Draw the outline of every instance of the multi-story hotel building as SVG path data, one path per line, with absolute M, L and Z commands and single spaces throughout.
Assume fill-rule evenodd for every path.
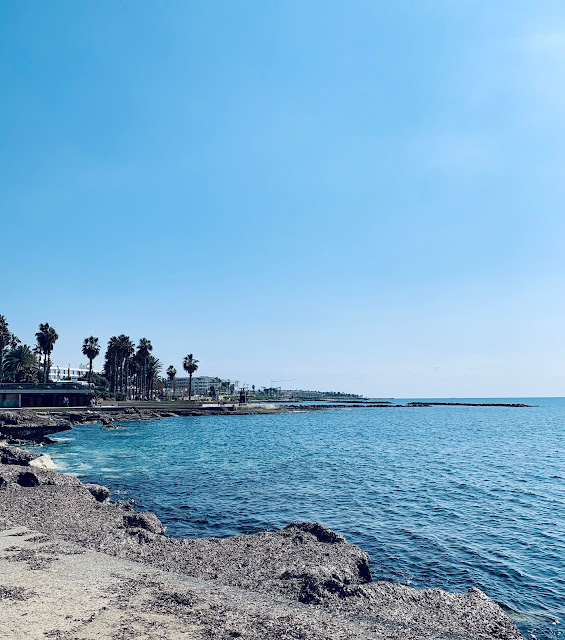
M 52 365 L 49 370 L 49 380 L 55 382 L 71 379 L 70 380 L 74 382 L 79 381 L 79 378 L 88 376 L 89 369 L 88 365 L 82 364 L 78 367 L 71 367 L 69 364 L 67 367 L 63 367 Z M 93 368 L 93 373 L 99 373 L 101 371 Z
M 226 394 L 229 393 L 236 393 L 239 387 L 239 380 L 219 379 L 217 377 L 203 376 L 194 376 L 192 379 L 192 396 L 198 396 L 209 397 L 213 385 L 215 391 Z M 173 386 L 175 396 L 179 397 L 188 397 L 189 393 L 189 377 L 175 377 Z M 227 391 L 225 385 L 229 385 Z M 169 381 L 168 388 L 171 388 Z

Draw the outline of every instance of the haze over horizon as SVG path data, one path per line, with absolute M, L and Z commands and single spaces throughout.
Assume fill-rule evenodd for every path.
M 365 0 L 350 3 L 322 0 L 251 3 L 63 1 L 27 1 L 4 3 L 0 35 L 0 76 L 3 88 L 0 181 L 3 286 L 0 307 L 14 333 L 31 345 L 40 322 L 50 322 L 60 335 L 51 359 L 58 365 L 80 364 L 82 339 L 95 334 L 103 345 L 115 334 L 149 338 L 164 368 L 173 363 L 181 376 L 183 356 L 192 352 L 200 362 L 198 374 L 220 376 L 260 386 L 284 379 L 291 388 L 339 390 L 381 397 L 528 397 L 565 395 L 565 197 L 565 4 L 554 1 L 479 3 L 470 0 L 391 3 Z

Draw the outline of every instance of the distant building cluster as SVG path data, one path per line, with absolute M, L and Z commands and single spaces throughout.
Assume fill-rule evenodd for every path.
M 329 391 L 297 390 L 264 387 L 261 392 L 265 395 L 282 400 L 300 400 L 304 401 L 315 400 L 325 400 L 334 398 L 339 399 L 359 399 L 363 397 L 356 394 L 350 394 L 341 392 Z
M 215 393 L 226 394 L 232 394 L 237 392 L 239 388 L 239 380 L 224 379 L 208 376 L 196 376 L 192 378 L 192 396 L 198 396 L 209 397 L 212 392 L 212 386 Z M 174 395 L 178 397 L 188 397 L 189 391 L 189 377 L 176 377 L 173 383 Z M 170 381 L 167 387 L 171 388 Z

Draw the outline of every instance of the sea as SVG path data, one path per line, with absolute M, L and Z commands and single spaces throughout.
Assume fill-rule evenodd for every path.
M 526 637 L 545 640 L 565 638 L 565 398 L 495 399 L 448 399 L 452 402 L 519 402 L 538 406 L 529 408 L 448 406 L 382 408 L 354 407 L 271 415 L 172 417 L 159 420 L 123 422 L 123 430 L 102 430 L 99 424 L 79 425 L 52 444 L 41 447 L 67 473 L 110 487 L 113 501 L 132 501 L 137 509 L 155 511 L 171 536 L 220 537 L 278 529 L 293 521 L 317 521 L 333 529 L 371 554 L 373 579 L 464 593 L 469 587 L 478 587 L 506 610 Z

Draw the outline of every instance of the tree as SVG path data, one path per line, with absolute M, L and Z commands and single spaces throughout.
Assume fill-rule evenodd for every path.
M 135 351 L 135 345 L 128 336 L 121 334 L 117 339 L 117 344 L 119 367 L 119 390 L 124 393 L 125 398 L 127 399 L 129 395 L 129 379 L 131 371 L 130 363 Z
M 117 388 L 118 354 L 119 350 L 119 344 L 117 336 L 112 336 L 108 342 L 105 358 L 104 371 L 105 375 L 110 383 L 110 392 L 115 392 Z
M 6 355 L 5 362 L 5 370 L 12 381 L 19 383 L 32 383 L 37 381 L 37 375 L 38 371 L 36 358 L 31 348 L 27 345 L 20 345 L 15 347 Z
M 55 343 L 59 337 L 54 328 L 47 323 L 39 325 L 39 331 L 35 334 L 37 341 L 37 343 L 44 357 L 43 368 L 43 381 L 45 384 L 48 380 L 48 374 L 50 366 L 50 357 Z
M 148 386 L 147 382 L 149 357 L 153 348 L 150 340 L 141 337 L 137 349 L 137 355 L 141 368 L 141 397 L 147 399 L 148 395 Z
M 105 357 L 104 372 L 110 383 L 110 392 L 114 393 L 118 392 L 123 393 L 125 397 L 128 397 L 129 380 L 130 376 L 133 372 L 131 361 L 135 351 L 135 345 L 128 336 L 122 334 L 119 336 L 113 336 L 109 340 Z
M 171 396 L 174 397 L 174 380 L 177 373 L 177 371 L 173 365 L 171 365 L 167 368 L 166 373 L 169 379 L 171 390 Z
M 90 338 L 85 338 L 82 347 L 82 353 L 88 358 L 89 362 L 89 370 L 88 381 L 90 385 L 92 374 L 92 364 L 94 359 L 100 354 L 100 350 L 99 339 L 93 336 L 88 337 Z
M 162 369 L 162 363 L 155 357 L 149 354 L 147 361 L 146 379 L 147 387 L 148 399 L 152 399 L 153 395 L 155 382 L 160 379 L 159 375 Z
M 0 315 L 0 382 L 3 382 L 4 372 L 4 360 L 9 350 L 16 348 L 20 341 L 15 335 L 10 332 L 8 323 L 6 319 L 3 315 Z
M 198 365 L 199 361 L 193 358 L 193 354 L 188 354 L 183 361 L 183 366 L 184 370 L 188 373 L 189 377 L 189 401 L 191 400 L 192 388 L 192 377 L 194 372 L 198 369 Z

